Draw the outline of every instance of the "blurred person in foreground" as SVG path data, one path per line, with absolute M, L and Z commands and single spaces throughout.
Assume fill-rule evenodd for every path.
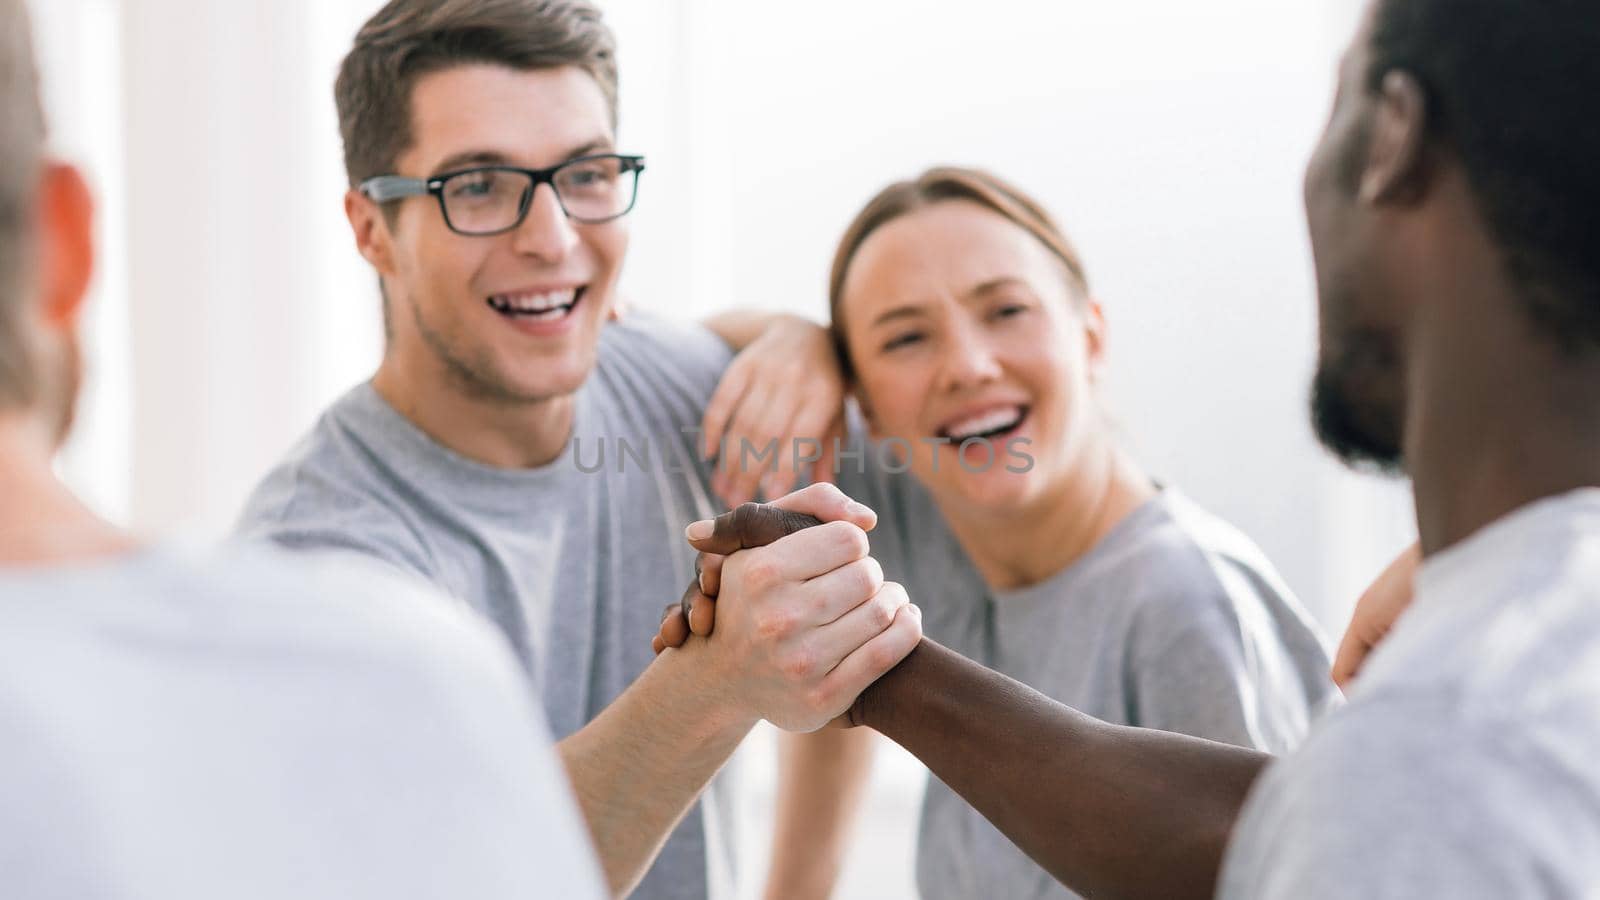
M 1375 0 L 1343 61 L 1331 121 L 1306 171 L 1305 198 L 1317 269 L 1320 347 L 1312 414 L 1321 440 L 1346 460 L 1404 469 L 1413 479 L 1421 560 L 1410 605 L 1363 663 L 1345 707 L 1322 719 L 1300 750 L 1281 758 L 1193 738 L 1102 723 L 927 640 L 855 702 L 846 718 L 897 740 L 1059 880 L 1086 895 L 1166 897 L 1581 897 L 1600 890 L 1600 391 L 1600 123 L 1579 114 L 1600 88 L 1600 20 L 1592 3 L 1573 0 Z M 763 518 L 746 512 L 741 521 L 702 525 L 701 551 L 725 554 L 761 543 L 739 533 Z
M 235 548 L 203 553 L 171 545 L 141 543 L 91 513 L 54 474 L 51 460 L 69 430 L 80 378 L 80 320 L 92 267 L 92 200 L 78 171 L 44 157 L 45 128 L 22 0 L 0 0 L 0 435 L 0 799 L 0 893 L 11 900 L 71 897 L 272 898 L 601 896 L 601 875 L 539 710 L 501 636 L 447 602 L 374 565 L 296 559 L 278 550 Z

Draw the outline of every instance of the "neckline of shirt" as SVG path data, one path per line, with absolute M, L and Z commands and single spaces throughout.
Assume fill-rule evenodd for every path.
M 996 606 L 1018 608 L 1032 604 L 1054 603 L 1078 581 L 1084 578 L 1107 557 L 1133 536 L 1141 532 L 1148 522 L 1167 514 L 1171 504 L 1179 498 L 1177 490 L 1157 483 L 1155 493 L 1127 515 L 1085 553 L 1062 569 L 1036 583 L 1006 590 L 990 590 L 990 595 Z
M 1527 614 L 1527 609 L 1512 610 L 1507 604 L 1512 582 L 1524 590 L 1535 586 L 1520 583 L 1531 572 L 1518 566 L 1533 566 L 1532 575 L 1549 577 L 1543 553 L 1596 530 L 1592 523 L 1600 521 L 1600 488 L 1581 488 L 1531 502 L 1486 525 L 1464 539 L 1424 560 L 1415 578 L 1413 602 L 1377 649 L 1348 693 L 1351 701 L 1379 688 L 1410 685 L 1417 672 L 1406 663 L 1420 653 L 1427 656 L 1433 669 L 1438 669 L 1439 640 L 1456 647 L 1482 633 L 1482 622 L 1500 614 Z
M 572 429 L 558 456 L 542 466 L 523 468 L 500 468 L 471 459 L 439 443 L 397 410 L 368 381 L 357 387 L 350 408 L 356 415 L 373 420 L 380 435 L 392 435 L 404 457 L 403 464 L 409 469 L 421 469 L 424 476 L 448 484 L 450 491 L 473 505 L 498 510 L 526 511 L 524 491 L 547 487 L 558 479 L 582 475 L 575 463 L 576 446 L 593 418 L 588 380 L 575 394 Z
M 1416 576 L 1414 610 L 1438 605 L 1437 597 L 1450 593 L 1451 586 L 1466 580 L 1481 583 L 1487 572 L 1476 571 L 1491 564 L 1501 551 L 1541 533 L 1574 531 L 1573 519 L 1586 516 L 1600 517 L 1600 488 L 1585 487 L 1533 501 L 1489 523 L 1455 544 L 1426 558 L 1422 563 Z

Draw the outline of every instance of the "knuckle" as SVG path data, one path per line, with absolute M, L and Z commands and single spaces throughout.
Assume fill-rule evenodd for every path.
M 773 413 L 761 420 L 759 424 L 759 432 L 764 437 L 770 438 L 780 436 L 787 427 L 791 418 L 786 407 L 780 407 Z
M 864 580 L 861 586 L 864 594 L 871 596 L 881 593 L 885 585 L 884 574 L 880 563 L 874 557 L 866 556 L 856 564 Z
M 747 501 L 742 503 L 732 511 L 723 515 L 729 516 L 729 524 L 737 535 L 745 535 L 751 532 L 759 523 L 763 514 L 761 505 L 751 501 Z
M 842 501 L 846 499 L 842 491 L 835 485 L 829 482 L 819 482 L 807 488 L 807 492 L 812 496 L 808 499 L 814 499 L 830 503 Z
M 780 670 L 787 676 L 798 681 L 809 680 L 815 672 L 817 661 L 816 653 L 809 647 L 803 645 L 792 649 L 784 655 L 780 662 Z
M 907 633 L 907 642 L 902 652 L 908 654 L 924 637 L 921 619 L 916 615 L 906 615 L 905 629 Z
M 867 661 L 871 669 L 877 673 L 885 672 L 894 666 L 898 661 L 899 655 L 895 646 L 885 642 L 878 642 L 866 648 Z
M 841 521 L 829 522 L 823 527 L 833 550 L 849 559 L 854 560 L 867 556 L 870 549 L 866 533 L 852 523 Z
M 788 635 L 794 629 L 794 616 L 786 610 L 779 609 L 765 611 L 756 621 L 756 633 L 762 638 L 768 640 L 776 640 Z
M 756 591 L 766 591 L 775 586 L 779 580 L 779 571 L 775 560 L 763 554 L 751 560 L 745 566 L 743 572 L 743 579 L 746 589 Z
M 833 608 L 832 591 L 820 589 L 809 589 L 803 604 L 813 622 L 825 622 L 839 617 L 839 612 Z
M 880 591 L 879 596 L 874 599 L 869 606 L 871 622 L 875 629 L 880 632 L 886 629 L 893 623 L 899 608 L 897 603 L 891 598 L 886 599 Z
M 851 523 L 844 523 L 848 525 L 846 533 L 848 537 L 849 549 L 857 558 L 866 557 L 870 552 L 870 544 L 867 534 L 859 527 Z
M 849 564 L 842 572 L 843 578 L 841 589 L 848 597 L 861 598 L 861 602 L 869 602 L 875 605 L 879 604 L 877 597 L 880 593 L 881 576 L 870 557 Z M 818 608 L 825 608 L 829 603 L 831 598 L 825 595 L 818 598 Z
M 825 712 L 832 707 L 834 699 L 832 691 L 819 684 L 807 690 L 804 695 L 803 701 L 808 709 L 814 712 Z

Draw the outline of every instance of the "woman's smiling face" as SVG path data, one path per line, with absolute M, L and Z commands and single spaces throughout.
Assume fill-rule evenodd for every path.
M 911 470 L 944 504 L 998 510 L 1017 508 L 1045 495 L 1087 450 L 1087 437 L 1102 426 L 1092 386 L 1102 363 L 1104 326 L 1097 306 L 1077 294 L 1065 266 L 1034 236 L 1005 217 L 972 201 L 946 200 L 918 208 L 871 231 L 852 257 L 840 293 L 839 311 L 856 380 L 856 392 L 877 440 L 899 439 L 911 448 Z M 983 437 L 961 451 L 963 439 Z

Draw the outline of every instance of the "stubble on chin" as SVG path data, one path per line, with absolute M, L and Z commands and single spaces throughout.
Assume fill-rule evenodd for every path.
M 1311 416 L 1314 431 L 1320 443 L 1347 464 L 1388 474 L 1403 474 L 1404 464 L 1401 433 L 1404 418 L 1402 370 L 1392 339 L 1374 332 L 1362 332 L 1348 336 L 1325 351 L 1314 378 L 1311 393 Z

